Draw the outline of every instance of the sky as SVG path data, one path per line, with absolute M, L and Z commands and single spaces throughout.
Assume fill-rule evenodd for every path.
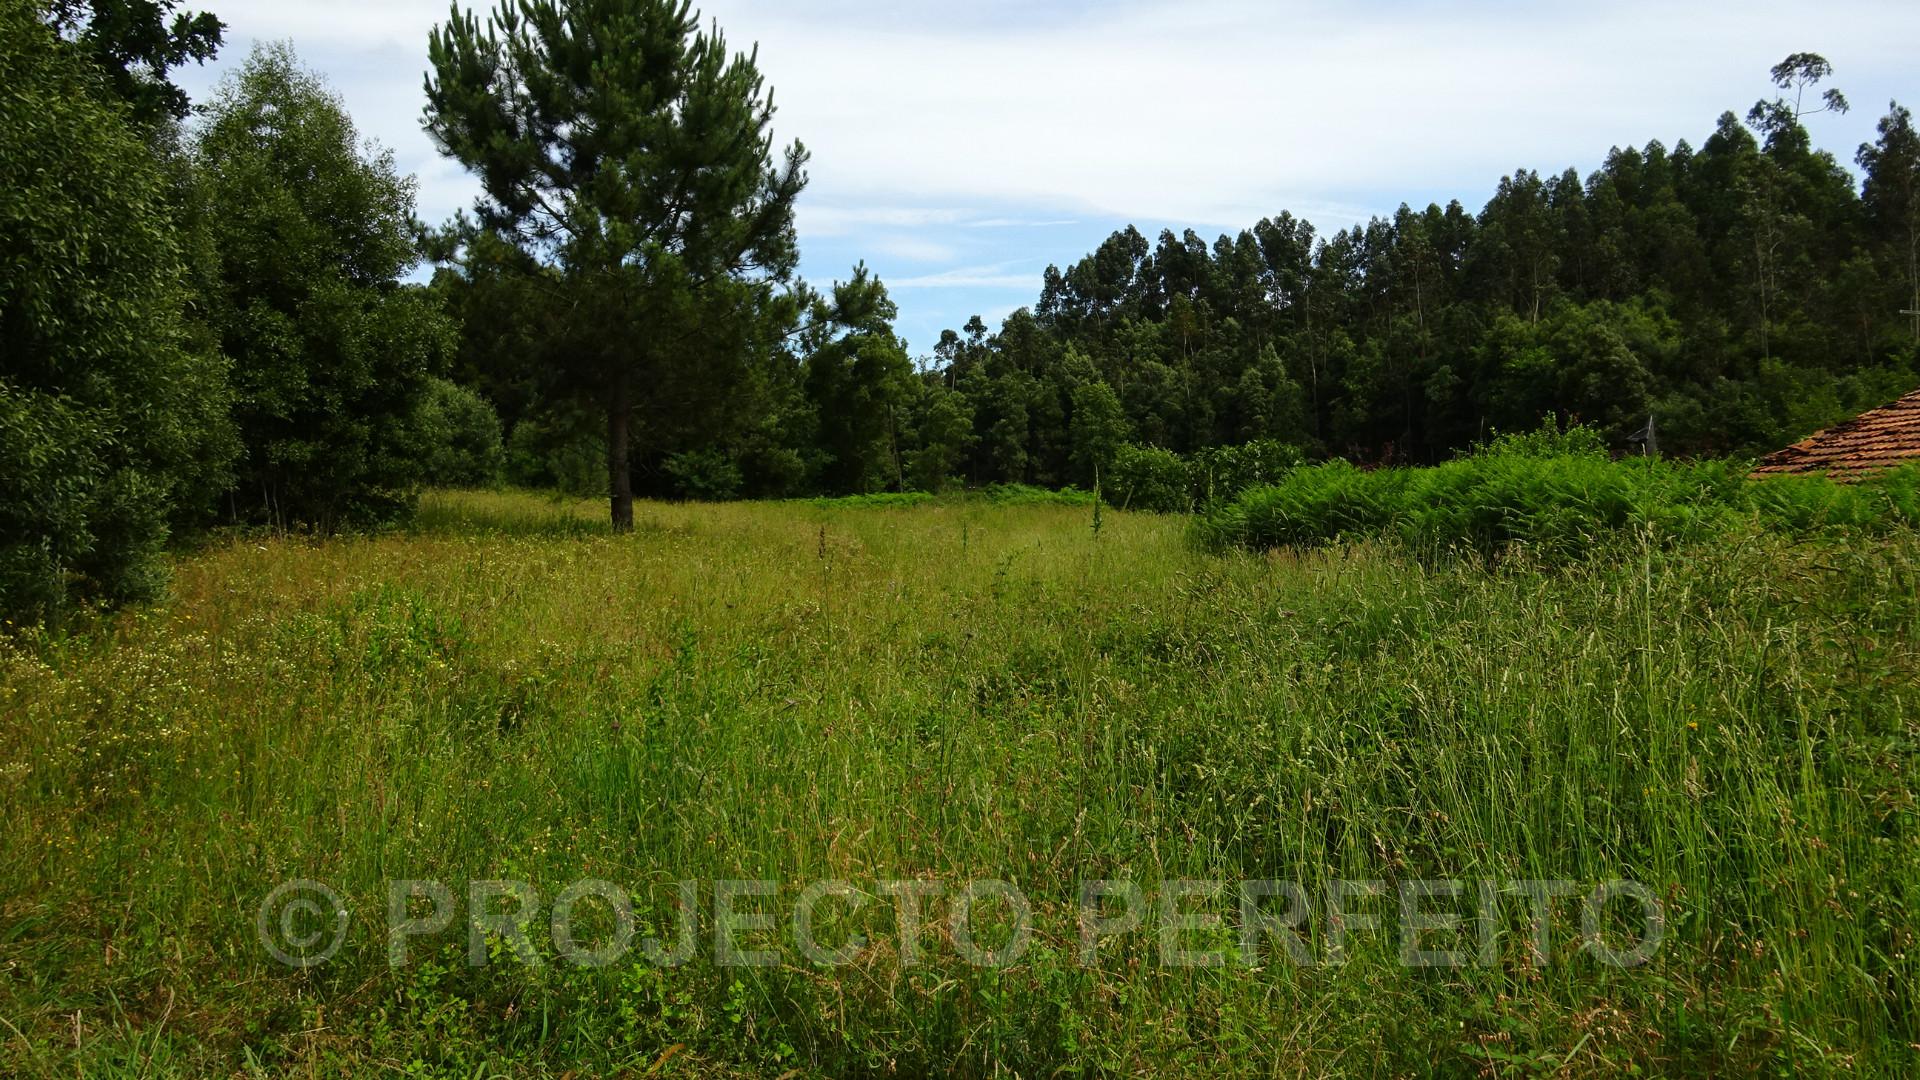
M 804 278 L 822 289 L 864 260 L 886 283 L 900 310 L 898 329 L 917 356 L 976 313 L 990 324 L 1037 299 L 1044 267 L 1074 263 L 1114 230 L 1133 223 L 1149 236 L 1192 228 L 1211 239 L 1287 209 L 1329 233 L 1398 207 L 1457 199 L 1477 213 L 1502 176 L 1520 168 L 1592 171 L 1615 145 L 1704 140 L 1720 114 L 1773 94 L 1767 70 L 1791 52 L 1816 51 L 1830 59 L 1854 112 L 1810 120 L 1815 141 L 1848 163 L 1893 98 L 1920 109 L 1920 5 L 1908 0 L 1586 2 L 1571 10 L 1525 0 L 1171 0 L 891 0 L 695 0 L 737 50 L 754 47 L 775 96 L 777 141 L 802 140 L 813 156 L 797 213 Z M 394 151 L 399 167 L 418 176 L 420 217 L 435 222 L 472 203 L 479 186 L 456 164 L 440 157 L 421 127 L 427 32 L 449 14 L 446 0 L 195 0 L 228 23 L 227 46 L 216 63 L 177 76 L 198 101 L 260 41 L 285 40 L 340 93 L 363 135 Z

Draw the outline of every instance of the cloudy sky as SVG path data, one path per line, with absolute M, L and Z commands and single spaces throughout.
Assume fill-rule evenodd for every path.
M 1351 0 L 1345 3 L 1284 0 L 891 0 L 695 0 L 739 48 L 759 42 L 761 65 L 776 93 L 778 138 L 803 140 L 814 155 L 799 214 L 804 276 L 823 287 L 863 258 L 888 284 L 901 308 L 900 330 L 918 354 L 975 312 L 996 320 L 1035 299 L 1044 266 L 1073 262 L 1117 227 L 1197 229 L 1210 238 L 1288 208 L 1329 232 L 1398 206 L 1458 198 L 1477 211 L 1501 175 L 1518 168 L 1591 170 L 1614 144 L 1704 139 L 1719 114 L 1770 93 L 1766 70 L 1791 51 L 1826 54 L 1855 112 L 1812 121 L 1816 140 L 1848 162 L 1893 98 L 1920 108 L 1920 5 L 1908 0 L 1590 2 L 1567 14 L 1526 0 Z M 388 146 L 419 179 L 421 216 L 439 220 L 472 200 L 477 188 L 457 166 L 439 158 L 420 128 L 427 31 L 449 11 L 445 0 L 202 0 L 230 26 L 222 61 L 181 78 L 198 98 L 258 40 L 285 39 L 341 93 L 363 133 Z

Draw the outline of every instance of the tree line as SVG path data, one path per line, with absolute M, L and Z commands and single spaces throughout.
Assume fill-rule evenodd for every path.
M 1180 452 L 1267 438 L 1363 463 L 1436 463 L 1500 430 L 1529 430 L 1551 415 L 1598 427 L 1620 451 L 1650 430 L 1661 449 L 1693 456 L 1765 451 L 1914 388 L 1920 373 L 1920 143 L 1909 111 L 1895 103 L 1856 157 L 1864 183 L 1812 142 L 1807 125 L 1817 112 L 1846 110 L 1845 97 L 1816 89 L 1832 72 L 1824 59 L 1801 53 L 1772 71 L 1780 95 L 1755 105 L 1745 121 L 1726 113 L 1703 144 L 1614 149 L 1593 174 L 1518 172 L 1504 178 L 1478 215 L 1458 203 L 1411 208 L 1326 236 L 1287 213 L 1209 243 L 1192 231 L 1149 239 L 1129 227 L 1065 270 L 1048 268 L 1037 304 L 990 333 L 978 320 L 941 338 L 933 377 L 954 388 L 975 420 L 964 466 L 968 480 L 1089 481 L 1075 428 L 1120 428 L 1126 438 Z
M 456 407 L 485 405 L 439 377 L 458 332 L 429 291 L 402 282 L 416 261 L 413 180 L 398 174 L 390 156 L 367 151 L 337 98 L 283 46 L 262 48 L 196 112 L 168 74 L 181 64 L 213 57 L 225 30 L 212 15 L 176 12 L 173 0 L 0 0 L 0 243 L 0 611 L 32 619 L 80 602 L 116 603 L 153 596 L 163 585 L 167 545 L 217 523 L 354 527 L 392 519 L 426 481 Z
M 1505 178 L 1477 215 L 1458 202 L 1399 211 L 1329 235 L 1286 212 L 1218 239 L 1121 229 L 1077 264 L 1045 271 L 1037 303 L 990 329 L 977 317 L 913 364 L 890 332 L 882 287 L 860 272 L 852 287 L 882 294 L 854 335 L 789 335 L 803 309 L 785 309 L 731 395 L 697 424 L 651 423 L 632 451 L 648 492 L 671 496 L 772 496 L 1013 483 L 1090 486 L 1126 444 L 1191 456 L 1211 448 L 1278 441 L 1315 456 L 1369 463 L 1436 463 L 1501 431 L 1532 430 L 1548 417 L 1596 426 L 1619 452 L 1652 446 L 1686 456 L 1758 454 L 1909 391 L 1920 374 L 1920 141 L 1907 108 L 1892 103 L 1873 141 L 1854 154 L 1862 179 L 1813 143 L 1808 124 L 1849 107 L 1822 57 L 1798 53 L 1772 70 L 1776 92 L 1741 117 L 1724 113 L 1704 143 L 1615 148 L 1592 175 L 1519 171 Z M 546 404 L 525 363 L 545 340 L 481 319 L 460 346 L 462 377 L 497 402 L 515 435 L 514 458 L 526 478 L 563 482 L 571 460 L 592 458 L 579 424 Z M 442 283 L 457 305 L 484 312 L 499 284 L 449 270 Z
M 774 497 L 1016 483 L 1093 486 L 1120 464 L 1168 459 L 1429 461 L 1548 416 L 1582 419 L 1623 449 L 1637 434 L 1685 455 L 1765 449 L 1912 388 L 1920 349 L 1920 135 L 1897 103 L 1855 157 L 1863 182 L 1811 141 L 1818 114 L 1848 108 L 1818 55 L 1795 55 L 1773 71 L 1777 93 L 1692 146 L 1616 149 L 1593 175 L 1514 173 L 1476 216 L 1455 201 L 1326 235 L 1287 213 L 1217 240 L 1120 230 L 1078 264 L 1044 273 L 1037 303 L 990 329 L 977 317 L 916 361 L 894 331 L 895 304 L 864 265 L 823 291 L 800 280 L 792 208 L 806 185 L 807 149 L 774 138 L 774 103 L 752 52 L 736 51 L 683 0 L 508 0 L 487 17 L 457 9 L 431 33 L 423 123 L 441 151 L 474 173 L 483 195 L 450 222 L 419 222 L 412 179 L 360 138 L 340 99 L 284 45 L 261 46 L 205 103 L 191 103 L 168 73 L 218 54 L 225 27 L 170 0 L 0 0 L 0 398 L 0 608 L 19 617 L 150 596 L 163 586 L 166 547 L 214 526 L 357 529 L 399 520 L 425 485 L 517 482 L 607 496 L 614 529 L 631 528 L 634 497 Z

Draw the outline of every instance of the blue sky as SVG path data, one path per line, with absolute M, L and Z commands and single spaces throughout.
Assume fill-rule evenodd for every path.
M 1586 3 L 1569 12 L 1519 0 L 1346 2 L 998 0 L 855 3 L 850 0 L 695 0 L 739 48 L 760 44 L 760 63 L 776 93 L 778 138 L 804 140 L 814 157 L 798 216 L 805 277 L 823 287 L 863 259 L 887 282 L 901 311 L 899 329 L 917 355 L 976 312 L 992 323 L 1036 299 L 1044 266 L 1074 262 L 1117 227 L 1196 229 L 1209 238 L 1288 208 L 1329 232 L 1398 206 L 1459 198 L 1476 212 L 1501 176 L 1517 168 L 1591 170 L 1614 144 L 1704 139 L 1719 114 L 1771 93 L 1766 70 L 1791 51 L 1826 54 L 1855 111 L 1812 121 L 1816 141 L 1848 161 L 1893 98 L 1920 109 L 1920 5 L 1908 0 Z M 420 128 L 427 31 L 449 11 L 445 0 L 193 0 L 229 23 L 229 46 L 219 63 L 181 76 L 198 98 L 258 40 L 290 39 L 305 63 L 327 75 L 365 135 L 394 150 L 401 167 L 419 176 L 421 216 L 439 220 L 472 200 L 477 188 L 457 166 L 438 157 Z

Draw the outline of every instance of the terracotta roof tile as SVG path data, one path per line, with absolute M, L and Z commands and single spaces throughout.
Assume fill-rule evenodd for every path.
M 1887 406 L 1869 411 L 1764 458 L 1753 475 L 1823 474 L 1839 480 L 1855 480 L 1864 475 L 1910 462 L 1920 463 L 1920 389 Z

